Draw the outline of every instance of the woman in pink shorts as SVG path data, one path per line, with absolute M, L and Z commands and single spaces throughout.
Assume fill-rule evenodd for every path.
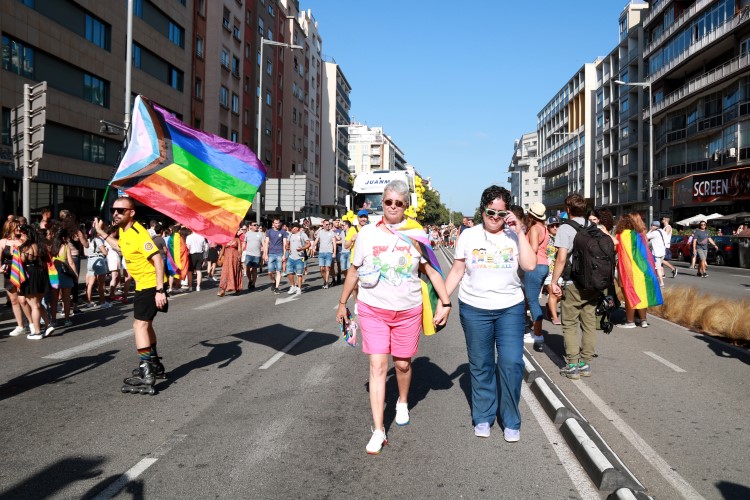
M 362 335 L 362 349 L 370 358 L 369 392 L 373 421 L 373 433 L 366 447 L 367 454 L 377 454 L 387 442 L 384 424 L 385 389 L 389 355 L 393 357 L 399 393 L 395 421 L 397 425 L 409 424 L 408 395 L 411 378 L 411 359 L 416 354 L 422 322 L 421 280 L 418 275 L 420 269 L 429 277 L 441 301 L 435 312 L 435 324 L 444 325 L 449 315 L 450 300 L 441 274 L 430 266 L 414 245 L 395 234 L 406 222 L 404 213 L 409 204 L 409 189 L 404 181 L 393 181 L 385 187 L 383 195 L 384 216 L 381 223 L 364 226 L 358 234 L 350 269 L 347 273 L 337 313 L 337 321 L 342 322 L 346 316 L 346 302 L 359 283 L 357 308 Z

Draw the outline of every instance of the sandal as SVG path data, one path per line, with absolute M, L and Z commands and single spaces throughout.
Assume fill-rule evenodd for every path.
M 225 295 L 225 291 L 224 290 L 220 290 L 217 294 L 217 296 L 222 297 Z

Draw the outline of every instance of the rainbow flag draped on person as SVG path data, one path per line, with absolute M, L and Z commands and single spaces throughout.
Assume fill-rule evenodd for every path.
M 20 289 L 22 283 L 26 280 L 27 276 L 21 260 L 20 253 L 18 247 L 14 246 L 12 250 L 12 258 L 10 274 L 10 282 L 18 289 Z
M 59 274 L 57 270 L 53 260 L 49 259 L 46 264 L 48 272 L 49 282 L 50 280 L 50 286 L 55 289 L 59 289 Z
M 170 236 L 167 240 L 166 267 L 167 274 L 182 279 L 186 278 L 189 266 L 189 250 L 178 231 Z
M 617 235 L 618 271 L 623 291 L 628 302 L 634 309 L 640 309 L 662 305 L 663 301 L 659 280 L 655 270 L 654 258 L 648 247 L 645 234 L 628 229 Z
M 234 237 L 267 173 L 265 165 L 245 146 L 187 126 L 169 112 L 139 95 L 135 98 L 128 145 L 111 184 L 135 199 L 174 219 L 206 238 L 221 244 L 229 243 Z
M 423 227 L 415 220 L 407 217 L 405 224 L 397 229 L 390 229 L 396 234 L 405 241 L 411 244 L 417 248 L 421 254 L 440 275 L 444 277 L 438 259 L 431 246 L 428 235 L 425 232 Z M 429 278 L 422 276 L 422 285 L 423 316 L 422 321 L 423 331 L 425 335 L 432 335 L 443 328 L 446 325 L 435 326 L 433 322 L 435 313 L 439 298 Z M 385 224 L 381 219 L 380 223 Z

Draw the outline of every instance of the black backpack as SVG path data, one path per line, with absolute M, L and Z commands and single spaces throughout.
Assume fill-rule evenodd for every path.
M 586 221 L 584 226 L 570 219 L 562 221 L 577 230 L 571 254 L 571 259 L 566 265 L 564 272 L 564 278 L 574 281 L 578 287 L 585 290 L 602 291 L 606 290 L 613 285 L 616 250 L 612 239 L 594 224 Z

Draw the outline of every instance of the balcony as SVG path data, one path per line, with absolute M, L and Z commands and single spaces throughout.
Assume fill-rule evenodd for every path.
M 648 14 L 643 22 L 643 26 L 645 27 L 657 16 L 663 11 L 665 6 L 671 2 L 663 0 L 655 6 L 651 8 L 651 12 Z
M 699 40 L 691 45 L 688 49 L 682 52 L 679 56 L 660 68 L 650 77 L 650 81 L 654 82 L 686 60 L 690 58 L 695 54 L 750 20 L 750 16 L 740 14 L 727 21 Z
M 711 0 L 698 0 L 687 10 L 682 12 L 679 18 L 677 19 L 652 42 L 646 48 L 644 52 L 644 57 L 647 57 L 655 48 L 666 40 L 680 28 L 684 26 L 688 20 L 692 18 L 696 13 L 713 1 Z M 648 23 L 651 16 L 647 16 L 644 26 Z
M 568 175 L 564 175 L 552 181 L 545 179 L 544 190 L 551 190 L 560 187 L 564 187 L 568 185 Z
M 725 79 L 735 75 L 750 67 L 750 54 L 737 57 L 720 66 L 713 69 L 691 80 L 675 91 L 666 96 L 663 100 L 652 106 L 654 115 L 665 108 L 670 106 L 681 100 L 694 94 Z M 648 119 L 648 109 L 644 113 L 644 119 Z

